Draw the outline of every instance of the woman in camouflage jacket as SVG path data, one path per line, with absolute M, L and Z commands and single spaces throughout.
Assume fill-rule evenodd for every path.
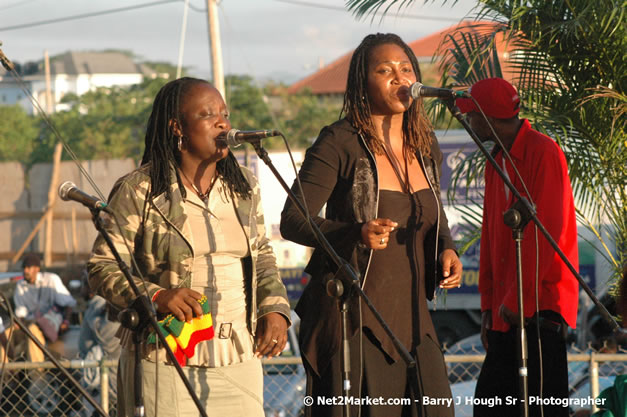
M 105 226 L 123 259 L 129 266 L 133 257 L 133 277 L 142 294 L 148 293 L 160 315 L 171 314 L 183 322 L 203 314 L 199 302 L 203 294 L 214 298 L 213 311 L 216 336 L 203 347 L 199 343 L 200 353 L 184 369 L 192 381 L 208 377 L 194 388 L 207 408 L 224 410 L 224 415 L 262 415 L 262 375 L 259 357 L 279 355 L 286 343 L 290 312 L 285 288 L 280 278 L 274 254 L 266 236 L 258 183 L 250 171 L 240 166 L 219 136 L 230 128 L 226 106 L 219 92 L 204 80 L 182 78 L 166 84 L 156 96 L 146 134 L 146 147 L 141 167 L 118 180 L 111 193 L 109 203 L 119 227 L 110 222 Z M 136 298 L 102 236 L 98 236 L 88 265 L 91 287 L 119 310 L 128 307 Z M 144 367 L 144 387 L 147 416 L 155 412 L 151 399 L 158 404 L 159 415 L 186 415 L 184 403 L 191 403 L 187 394 L 175 399 L 170 397 L 177 387 L 172 387 L 165 371 L 159 367 L 159 392 L 155 394 L 154 383 L 146 374 L 153 365 Z M 132 345 L 129 331 L 124 330 L 120 336 L 124 348 L 120 362 L 120 374 L 125 387 L 118 387 L 118 415 L 132 414 L 132 369 L 133 355 L 128 353 Z M 216 278 L 219 267 L 211 264 L 212 256 L 239 237 L 242 263 L 235 268 L 239 275 Z M 237 334 L 238 323 L 221 323 L 219 301 L 227 296 L 219 290 L 234 283 L 241 286 L 233 301 L 222 310 L 239 310 L 239 326 L 246 334 Z M 155 357 L 155 350 L 143 344 L 143 361 L 162 363 L 165 356 Z M 240 396 L 245 406 L 225 406 L 234 396 Z M 229 386 L 221 398 L 216 384 Z M 206 261 L 210 263 L 199 275 L 197 266 Z M 223 375 L 231 369 L 237 369 L 238 375 Z M 236 367 L 254 362 L 250 370 Z M 216 368 L 219 375 L 205 376 Z M 208 248 L 205 253 L 198 253 L 203 244 Z M 203 215 L 194 217 L 194 209 Z M 131 373 L 125 378 L 125 367 Z

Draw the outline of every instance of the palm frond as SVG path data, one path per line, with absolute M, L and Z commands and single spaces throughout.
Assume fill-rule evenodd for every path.
M 413 0 L 346 0 L 345 5 L 349 12 L 353 13 L 356 19 L 359 20 L 369 15 L 370 15 L 373 20 L 376 14 L 386 15 L 394 5 L 398 5 L 398 9 L 399 11 L 413 3 Z

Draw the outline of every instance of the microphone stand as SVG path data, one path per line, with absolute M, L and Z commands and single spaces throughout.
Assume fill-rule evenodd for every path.
M 101 209 L 95 208 L 90 208 L 94 224 L 103 237 L 136 297 L 131 306 L 120 313 L 120 320 L 124 326 L 133 331 L 133 339 L 135 350 L 134 387 L 135 411 L 135 417 L 142 417 L 146 414 L 143 403 L 142 388 L 141 343 L 143 330 L 148 326 L 154 331 L 159 339 L 159 343 L 165 348 L 167 356 L 177 371 L 202 417 L 208 416 L 189 381 L 184 374 L 181 366 L 176 359 L 159 328 L 156 318 L 156 314 L 147 296 L 141 294 L 139 289 L 135 283 L 128 267 L 121 257 L 104 226 L 99 214 Z
M 47 347 L 43 344 L 29 331 L 27 326 L 18 318 L 12 315 L 12 321 L 26 334 L 29 339 L 31 339 L 44 354 L 55 366 L 87 400 L 101 416 L 108 417 L 107 414 L 99 403 L 94 400 L 94 399 L 86 390 L 59 361 L 50 351 Z M 0 298 L 5 296 L 0 292 Z
M 334 277 L 327 282 L 327 292 L 329 296 L 336 297 L 340 303 L 342 344 L 342 372 L 344 401 L 343 410 L 344 417 L 350 417 L 350 405 L 347 400 L 350 396 L 350 374 L 351 370 L 350 363 L 350 352 L 348 330 L 348 302 L 353 293 L 357 294 L 367 306 L 393 343 L 406 365 L 411 386 L 418 401 L 419 395 L 416 362 L 404 346 L 394 334 L 370 300 L 362 290 L 358 274 L 349 263 L 340 257 L 318 227 L 312 220 L 310 215 L 284 180 L 271 161 L 266 150 L 261 146 L 261 140 L 249 140 L 258 155 L 270 169 L 285 191 L 301 215 L 309 224 L 321 249 L 326 253 L 337 267 L 337 271 Z M 420 401 L 415 402 L 417 408 Z
M 516 257 L 517 285 L 518 319 L 519 326 L 518 329 L 519 334 L 517 348 L 519 367 L 519 397 L 526 400 L 520 402 L 521 415 L 525 417 L 529 417 L 528 392 L 528 371 L 527 364 L 528 360 L 527 337 L 524 313 L 523 290 L 522 259 L 522 248 L 523 230 L 531 218 L 531 212 L 526 207 L 524 203 L 530 204 L 524 197 L 520 199 L 507 211 L 503 215 L 505 224 L 512 229 L 512 236 L 515 243 Z
M 504 221 L 506 225 L 512 228 L 516 249 L 518 298 L 518 307 L 519 311 L 518 318 L 520 331 L 517 349 L 519 356 L 519 392 L 521 403 L 521 415 L 528 417 L 527 343 L 526 334 L 524 325 L 523 292 L 521 256 L 521 246 L 523 230 L 529 220 L 532 220 L 561 259 L 574 276 L 607 321 L 618 335 L 621 331 L 620 327 L 589 287 L 538 218 L 535 209 L 528 200 L 521 195 L 495 160 L 482 142 L 476 135 L 463 116 L 460 110 L 455 104 L 455 98 L 443 100 L 451 114 L 459 121 L 511 192 L 515 198 L 515 204 L 504 215 Z

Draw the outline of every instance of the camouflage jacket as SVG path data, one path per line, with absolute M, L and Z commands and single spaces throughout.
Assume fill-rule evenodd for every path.
M 109 206 L 114 213 L 119 228 L 110 220 L 105 222 L 105 227 L 125 263 L 130 267 L 135 282 L 142 294 L 146 291 L 151 298 L 160 288 L 191 288 L 194 251 L 191 241 L 184 202 L 173 167 L 171 174 L 171 201 L 166 200 L 166 193 L 148 199 L 150 180 L 148 166 L 143 166 L 116 181 L 110 195 Z M 285 288 L 280 278 L 274 253 L 266 235 L 260 197 L 260 190 L 256 179 L 248 169 L 241 167 L 252 189 L 252 198 L 244 199 L 235 196 L 236 211 L 248 239 L 249 256 L 242 259 L 245 276 L 245 291 L 249 332 L 254 335 L 257 318 L 271 312 L 280 312 L 290 321 L 290 308 Z M 96 239 L 88 264 L 90 287 L 115 307 L 126 308 L 136 297 L 101 234 Z M 131 265 L 130 250 L 133 254 L 136 264 Z M 144 283 L 139 277 L 138 270 L 144 278 Z M 130 246 L 127 250 L 123 237 Z

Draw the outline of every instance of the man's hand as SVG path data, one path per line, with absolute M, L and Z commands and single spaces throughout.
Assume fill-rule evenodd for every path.
M 255 339 L 256 339 L 256 348 L 255 353 L 257 357 L 267 356 L 269 358 L 279 355 L 283 350 L 287 342 L 287 333 L 288 323 L 285 317 L 279 313 L 275 312 L 271 312 L 260 317 L 257 323 Z
M 481 325 L 481 341 L 484 348 L 487 353 L 488 347 L 488 342 L 487 331 L 492 329 L 492 319 L 491 310 L 487 310 L 482 312 Z
M 61 324 L 59 328 L 59 335 L 61 335 L 65 333 L 65 332 L 69 330 L 69 322 L 66 318 Z
M 499 309 L 498 315 L 508 324 L 511 326 L 519 326 L 519 318 L 517 313 L 515 313 L 508 308 L 503 304 L 502 304 Z

